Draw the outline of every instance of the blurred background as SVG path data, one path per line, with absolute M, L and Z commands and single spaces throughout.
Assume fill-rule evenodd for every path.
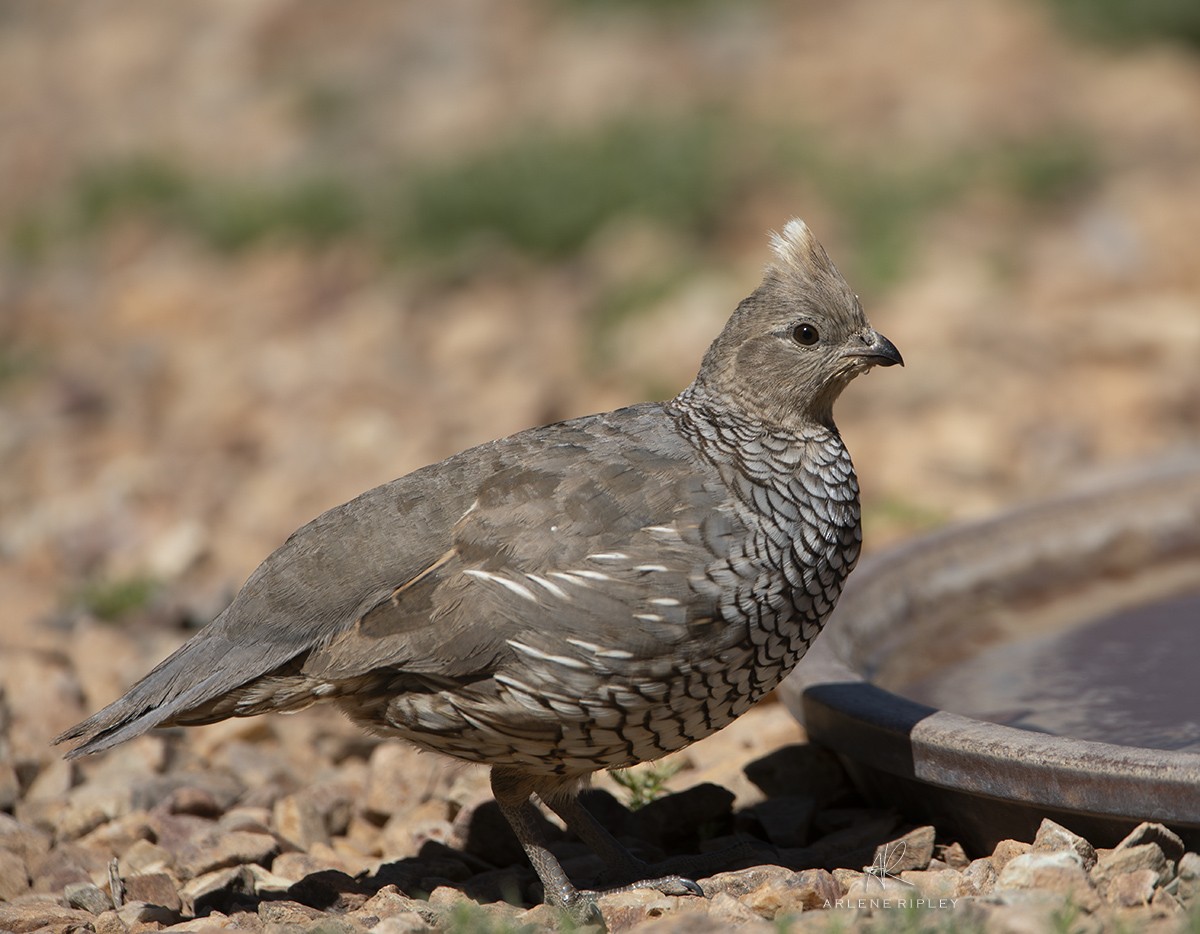
M 222 606 L 242 580 L 295 526 L 362 491 L 468 446 L 533 425 L 678 392 L 737 301 L 757 286 L 770 230 L 804 217 L 861 295 L 873 323 L 903 350 L 908 367 L 873 373 L 847 390 L 837 416 L 862 478 L 868 549 L 1061 489 L 1091 471 L 1153 458 L 1200 436 L 1200 8 L 1191 0 L 846 0 L 837 4 L 775 0 L 537 0 L 420 2 L 285 0 L 96 0 L 78 4 L 0 2 L 0 645 L 9 705 L 37 707 L 30 735 L 43 738 L 114 695 Z M 84 684 L 21 674 L 21 651 L 57 659 L 71 630 Z M 110 634 L 125 624 L 140 633 L 137 658 L 121 657 Z

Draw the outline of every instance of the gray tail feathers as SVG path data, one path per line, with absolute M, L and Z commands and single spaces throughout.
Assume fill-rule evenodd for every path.
M 158 665 L 123 696 L 92 716 L 57 736 L 53 743 L 82 741 L 66 755 L 72 758 L 101 751 L 133 738 L 159 725 L 170 724 L 172 720 L 226 692 L 236 688 L 277 664 L 268 652 L 244 645 L 234 645 L 211 627 L 186 643 Z

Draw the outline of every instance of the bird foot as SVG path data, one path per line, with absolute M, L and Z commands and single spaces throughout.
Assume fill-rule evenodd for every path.
M 567 892 L 560 892 L 558 898 L 547 898 L 550 902 L 567 913 L 577 925 L 599 925 L 602 931 L 607 929 L 596 900 L 605 895 L 648 889 L 652 889 L 669 896 L 689 896 L 706 897 L 702 888 L 694 881 L 675 874 L 651 879 L 642 879 L 623 885 L 599 889 L 577 889 Z
M 597 894 L 609 894 L 648 889 L 654 889 L 665 895 L 672 896 L 690 896 L 705 897 L 705 893 L 699 884 L 692 880 L 679 875 L 672 874 L 650 879 L 638 880 L 628 884 L 602 890 Z

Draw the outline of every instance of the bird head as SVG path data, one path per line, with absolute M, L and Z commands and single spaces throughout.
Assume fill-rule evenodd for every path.
M 852 379 L 874 366 L 904 365 L 897 347 L 869 325 L 860 302 L 803 221 L 791 220 L 771 239 L 775 258 L 766 270 L 762 284 L 740 304 L 705 356 L 696 383 L 708 394 L 727 399 L 770 424 L 795 426 L 814 422 L 832 426 L 832 404 Z

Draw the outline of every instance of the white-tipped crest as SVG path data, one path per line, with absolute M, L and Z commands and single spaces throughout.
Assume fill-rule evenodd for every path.
M 816 280 L 824 280 L 844 287 L 844 282 L 829 258 L 821 244 L 802 220 L 794 217 L 784 225 L 781 233 L 771 233 L 770 242 L 776 261 L 768 266 L 768 276 L 772 269 L 787 279 L 793 280 L 804 289 L 812 289 Z
M 801 264 L 804 257 L 813 251 L 814 238 L 808 226 L 801 219 L 793 218 L 785 224 L 781 233 L 771 232 L 771 247 L 777 258 L 786 265 L 793 266 Z

